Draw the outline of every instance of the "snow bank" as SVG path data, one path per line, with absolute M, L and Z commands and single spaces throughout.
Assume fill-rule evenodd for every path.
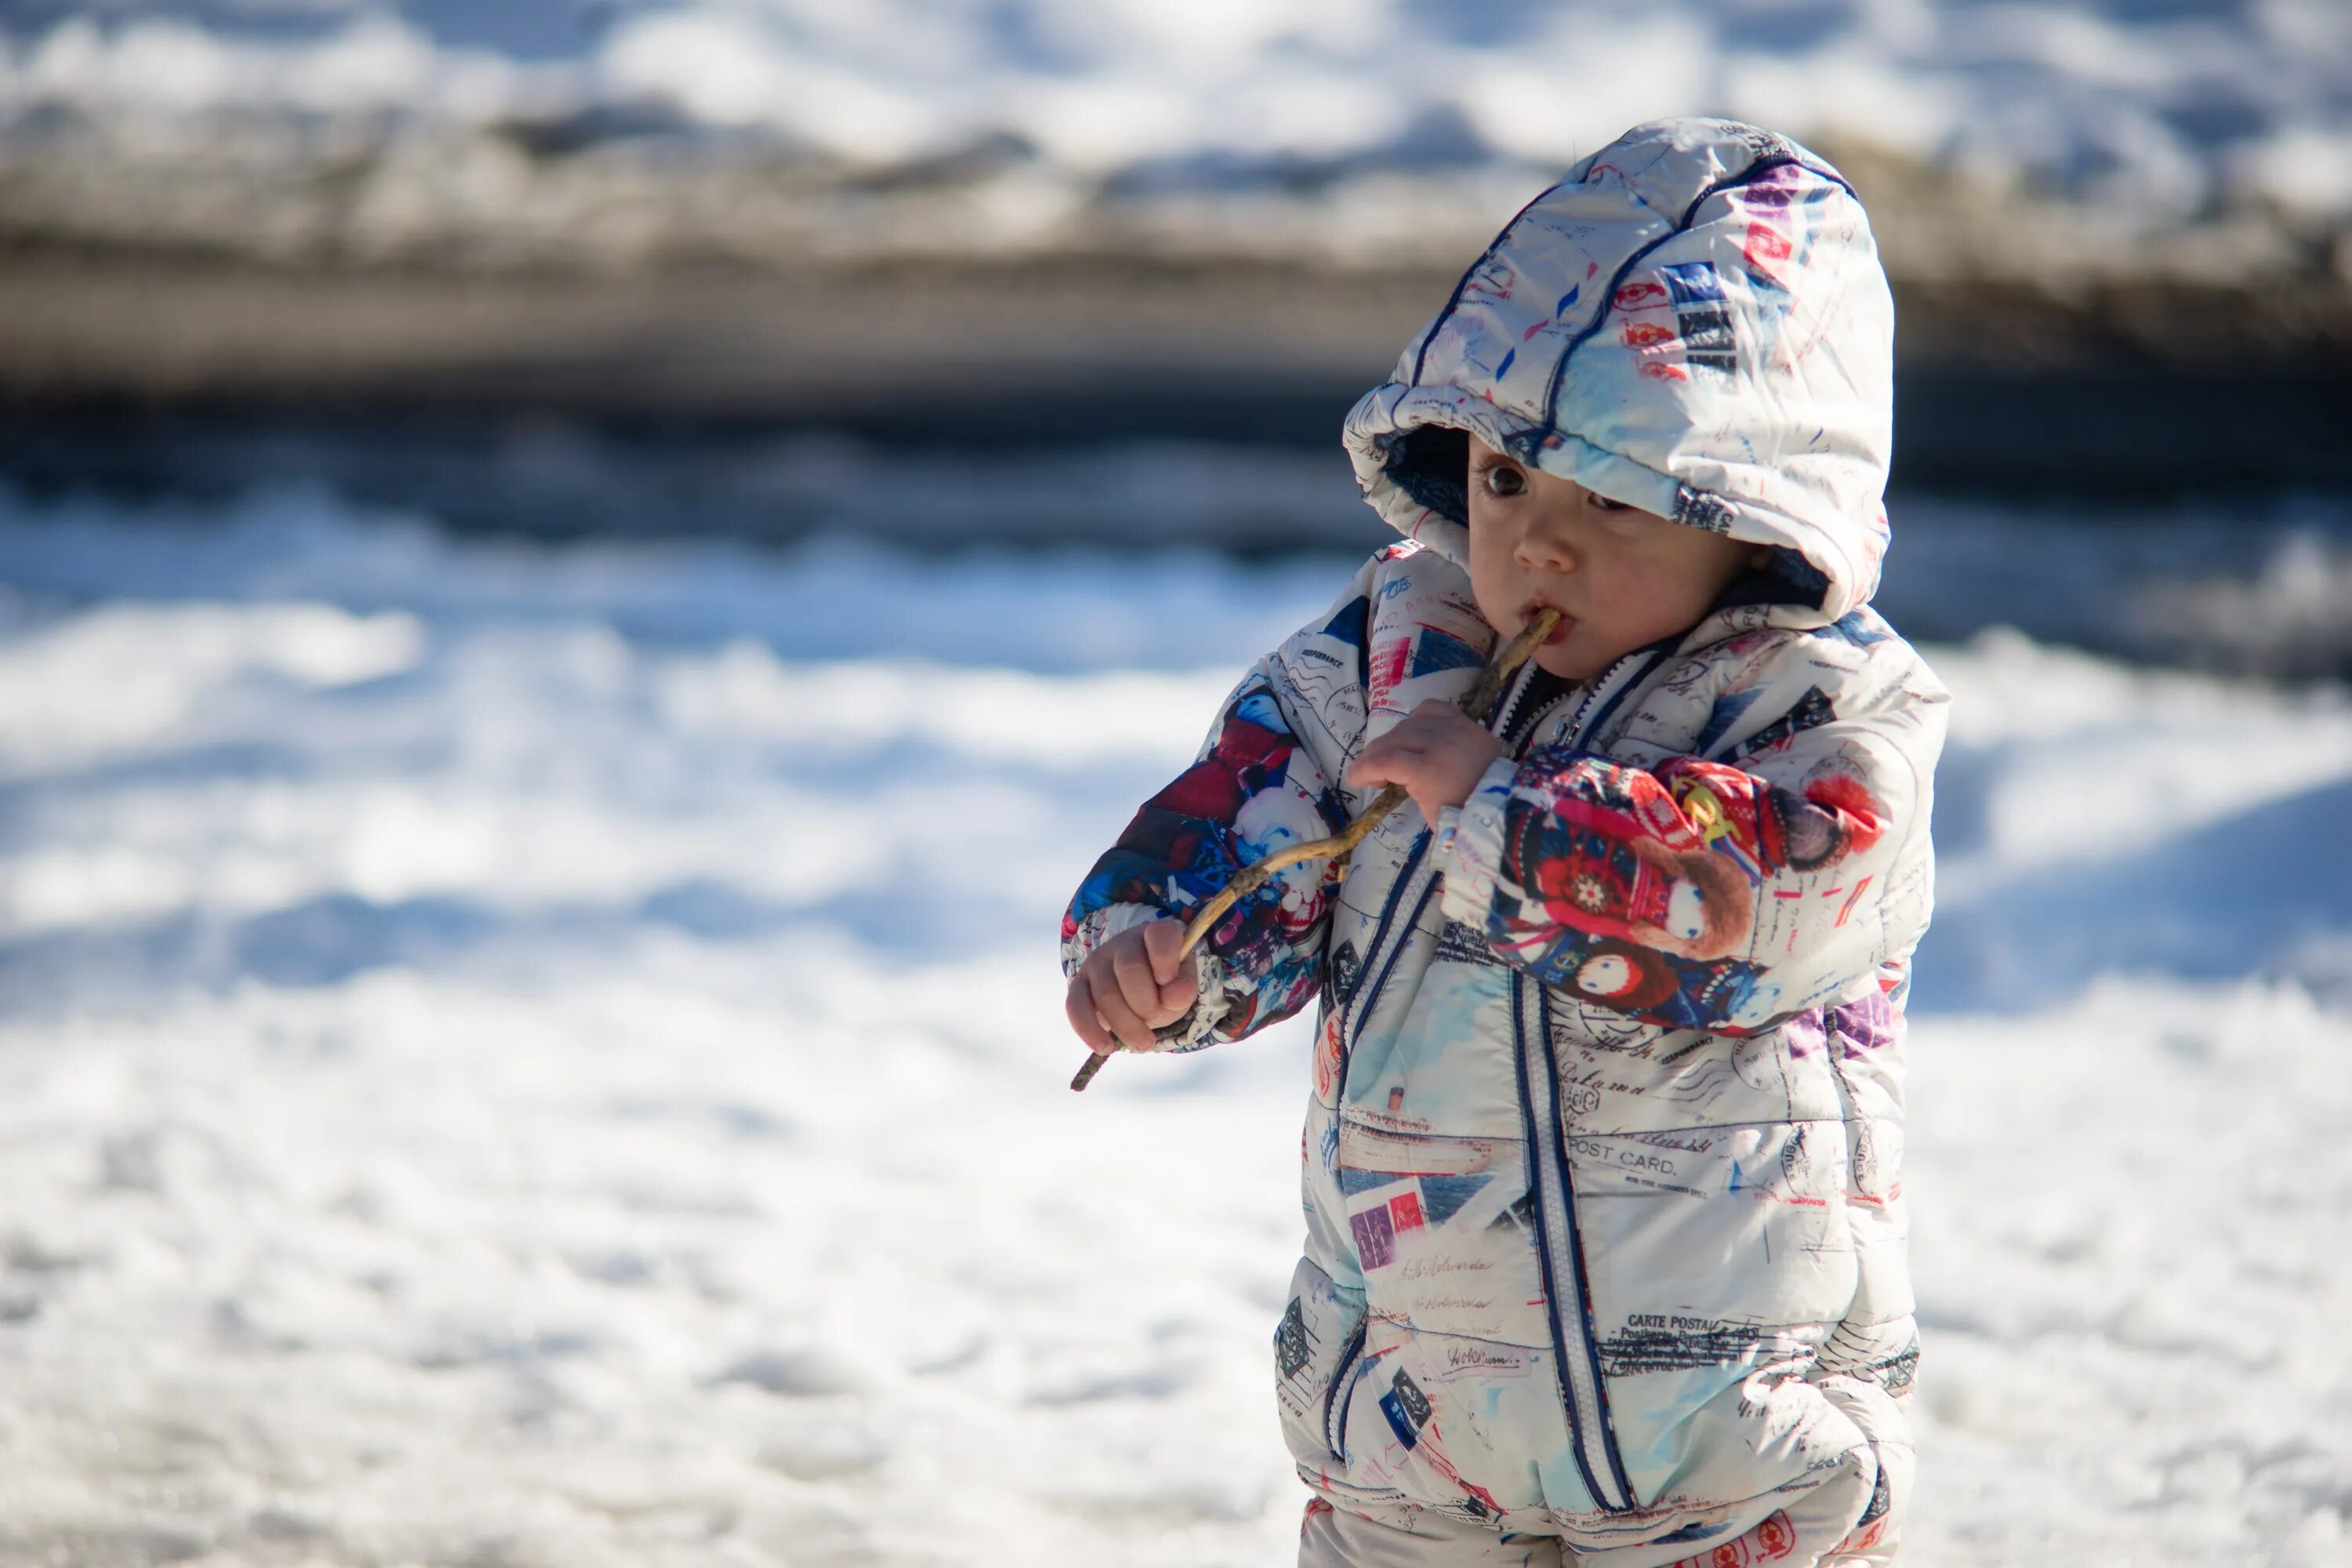
M 913 0 L 846 8 L 813 0 L 624 0 L 586 19 L 556 4 L 519 18 L 432 0 L 312 7 L 135 4 L 14 27 L 0 105 L 58 105 L 100 114 L 285 111 L 339 116 L 397 113 L 486 118 L 549 107 L 661 102 L 701 124 L 761 126 L 854 162 L 887 164 L 961 151 L 992 135 L 1017 135 L 1059 168 L 1094 174 L 1191 165 L 1352 162 L 1407 168 L 1433 155 L 1563 164 L 1639 120 L 1705 106 L 2006 175 L 2020 173 L 2185 214 L 2228 188 L 2311 209 L 2344 213 L 2352 135 L 2341 88 L 2352 72 L 2352 25 L 2326 0 L 2184 11 L 2179 7 L 1849 4 L 1810 8 L 1598 3 L 1506 12 L 1370 0 L 1339 8 L 1302 0 L 1243 6 L 1103 5 L 1086 0 Z
M 1318 560 L 1245 573 L 1192 563 L 1168 581 L 1178 615 L 1147 622 L 1097 595 L 1082 575 L 1037 578 L 1019 554 L 974 549 L 975 542 L 1066 550 L 1076 540 L 1124 553 L 1177 546 L 1357 559 L 1392 537 L 1362 503 L 1346 467 L 1330 450 L 1139 441 L 998 454 L 802 436 L 677 447 L 564 434 L 470 446 L 400 447 L 379 435 L 288 444 L 263 436 L 137 456 L 108 479 L 118 496 L 155 481 L 241 493 L 226 503 L 158 502 L 132 512 L 101 493 L 30 506 L 0 479 L 0 578 L 39 592 L 328 599 L 352 607 L 541 616 L 552 605 L 604 618 L 630 636 L 753 636 L 803 656 L 843 657 L 888 647 L 946 662 L 966 658 L 973 635 L 1024 668 L 1061 671 L 1136 659 L 1181 660 L 1168 625 L 1203 628 L 1186 647 L 1223 648 L 1244 629 L 1270 632 L 1269 595 L 1308 590 L 1330 569 Z M 2145 663 L 2308 680 L 2352 679 L 2352 503 L 2338 496 L 2293 494 L 2137 504 L 2000 503 L 1897 495 L 1890 501 L 1896 542 L 1877 604 L 1915 639 L 1960 641 L 1995 626 Z M 450 520 L 463 531 L 526 539 L 549 529 L 675 542 L 616 553 L 478 546 L 475 570 L 452 577 L 419 513 Z M 1013 634 L 971 625 L 981 581 L 1053 597 L 1050 615 Z M 885 633 L 864 623 L 858 584 L 881 575 L 908 594 L 908 630 Z M 338 491 L 394 498 L 409 519 L 352 530 Z M 763 558 L 740 541 L 790 542 L 790 572 L 742 572 Z M 647 575 L 634 564 L 649 549 L 665 569 Z M 301 485 L 264 478 L 290 471 L 316 476 Z
M 1090 854 L 1175 767 L 1244 660 L 1321 605 L 1339 573 L 1180 556 L 932 559 L 881 549 L 460 545 L 312 497 L 214 526 L 16 505 L 0 544 L 0 1562 L 1280 1563 L 1299 1505 L 1265 1395 L 1266 1345 L 1293 1252 L 1300 1033 L 1181 1060 L 1116 1063 L 1083 1100 L 1060 1087 L 1078 1055 L 1058 1017 L 1055 918 Z M 2342 695 L 2131 669 L 1996 635 L 1934 655 L 1959 698 L 1939 811 L 1948 912 L 1925 951 L 1911 1144 L 1926 1323 L 1921 1565 L 2341 1562 L 2352 1378 L 2337 1348 L 2352 1252 L 2352 1022 L 2336 1005 L 2352 905 L 2333 884 L 2352 773 L 2352 708 Z
M 2326 227 L 2352 217 L 2352 16 L 2330 0 L 2226 6 L 1843 3 L 1802 7 L 1603 1 L 1552 7 L 1427 6 L 1406 0 L 1181 6 L 1070 0 L 908 0 L 845 7 L 815 0 L 625 0 L 592 7 L 485 7 L 426 0 L 310 6 L 131 1 L 88 16 L 40 5 L 0 33 L 0 144 L 58 147 L 77 123 L 113 146 L 180 170 L 310 146 L 347 202 L 348 245 L 398 245 L 405 226 L 495 216 L 552 244 L 569 221 L 577 245 L 627 250 L 629 224 L 646 222 L 645 179 L 685 149 L 759 145 L 882 178 L 838 202 L 816 202 L 786 174 L 729 185 L 738 245 L 782 227 L 820 254 L 846 222 L 883 249 L 917 242 L 870 199 L 890 188 L 962 185 L 973 197 L 948 206 L 963 249 L 1106 241 L 1126 226 L 1183 249 L 1401 248 L 1417 260 L 1454 257 L 1553 172 L 1640 121 L 1669 113 L 1720 111 L 1952 170 L 1992 188 L 2033 187 L 2134 219 L 2123 234 L 2197 222 L 2224 206 Z M 618 151 L 596 176 L 534 180 L 514 146 Z M 399 126 L 418 153 L 363 170 L 351 154 L 389 134 Z M 2223 265 L 2287 265 L 2274 239 L 2230 244 Z M 446 132 L 498 124 L 520 129 L 507 145 L 453 142 Z M 802 227 L 772 209 L 782 189 L 821 219 Z

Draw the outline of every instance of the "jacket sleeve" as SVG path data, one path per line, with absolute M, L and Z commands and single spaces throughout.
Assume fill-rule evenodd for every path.
M 1367 577 L 1359 577 L 1333 615 L 1317 620 L 1256 665 L 1226 700 L 1193 764 L 1144 805 L 1082 882 L 1062 922 L 1062 959 L 1069 975 L 1108 937 L 1159 915 L 1186 921 L 1240 868 L 1282 847 L 1339 832 L 1349 814 L 1338 781 L 1361 721 L 1360 641 L 1332 633 L 1365 597 Z M 1298 1011 L 1318 993 L 1336 868 L 1329 860 L 1288 868 L 1231 910 L 1198 948 L 1202 997 L 1187 1016 L 1158 1032 L 1163 1049 L 1188 1050 L 1240 1038 Z
M 1815 687 L 1804 706 L 1762 730 L 1735 763 L 1673 755 L 1643 768 L 1569 747 L 1549 747 L 1496 763 L 1452 820 L 1441 822 L 1448 915 L 1481 930 L 1500 956 L 1592 1005 L 1668 1027 L 1740 1035 L 1761 1032 L 1797 1012 L 1858 993 L 1864 978 L 1906 957 L 1924 931 L 1932 897 L 1927 831 L 1932 763 L 1942 736 L 1941 688 L 1896 680 L 1843 713 Z

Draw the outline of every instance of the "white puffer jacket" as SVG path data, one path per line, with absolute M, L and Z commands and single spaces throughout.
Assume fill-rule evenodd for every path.
M 1362 745 L 1425 699 L 1465 693 L 1496 640 L 1470 596 L 1461 432 L 1627 503 L 1771 548 L 1771 559 L 1686 635 L 1634 653 L 1541 710 L 1542 682 L 1523 675 L 1494 719 L 1514 743 L 1464 806 L 1433 827 L 1404 807 L 1342 867 L 1302 866 L 1235 910 L 1203 946 L 1203 1001 L 1162 1037 L 1176 1049 L 1237 1038 L 1319 997 L 1321 1022 L 1305 1147 L 1306 1247 L 1274 1345 L 1281 1412 L 1302 1475 L 1329 1499 L 1370 1510 L 1421 1508 L 1558 1535 L 1605 1563 L 1881 1562 L 1891 1552 L 1911 1464 L 1902 1404 L 1916 1360 L 1899 1173 L 1905 969 L 1931 907 L 1930 789 L 1946 697 L 1918 657 L 1867 605 L 1884 549 L 1892 311 L 1863 211 L 1834 171 L 1779 136 L 1720 121 L 1643 126 L 1586 161 L 1516 217 L 1346 426 L 1366 498 L 1409 540 L 1368 562 L 1331 609 L 1257 665 L 1225 706 L 1197 763 L 1146 805 L 1081 888 L 1064 927 L 1069 968 L 1108 934 L 1161 912 L 1183 917 L 1244 862 L 1341 826 L 1370 795 L 1341 782 Z

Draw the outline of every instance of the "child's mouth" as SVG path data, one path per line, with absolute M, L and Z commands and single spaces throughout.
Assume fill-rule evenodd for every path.
M 1523 627 L 1533 622 L 1540 613 L 1549 610 L 1559 617 L 1552 630 L 1544 639 L 1542 646 L 1555 646 L 1564 641 L 1574 629 L 1576 622 L 1557 607 L 1542 602 L 1533 602 L 1527 605 L 1523 612 L 1520 624 Z

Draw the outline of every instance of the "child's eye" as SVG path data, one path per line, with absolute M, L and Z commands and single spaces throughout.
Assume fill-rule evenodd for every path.
M 1487 492 L 1497 497 L 1517 497 L 1526 492 L 1526 478 L 1517 468 L 1506 465 L 1494 465 L 1481 470 L 1481 479 Z
M 1586 500 L 1598 516 L 1601 525 L 1616 536 L 1631 538 L 1644 535 L 1650 525 L 1658 521 L 1654 515 L 1625 503 L 1588 492 Z

